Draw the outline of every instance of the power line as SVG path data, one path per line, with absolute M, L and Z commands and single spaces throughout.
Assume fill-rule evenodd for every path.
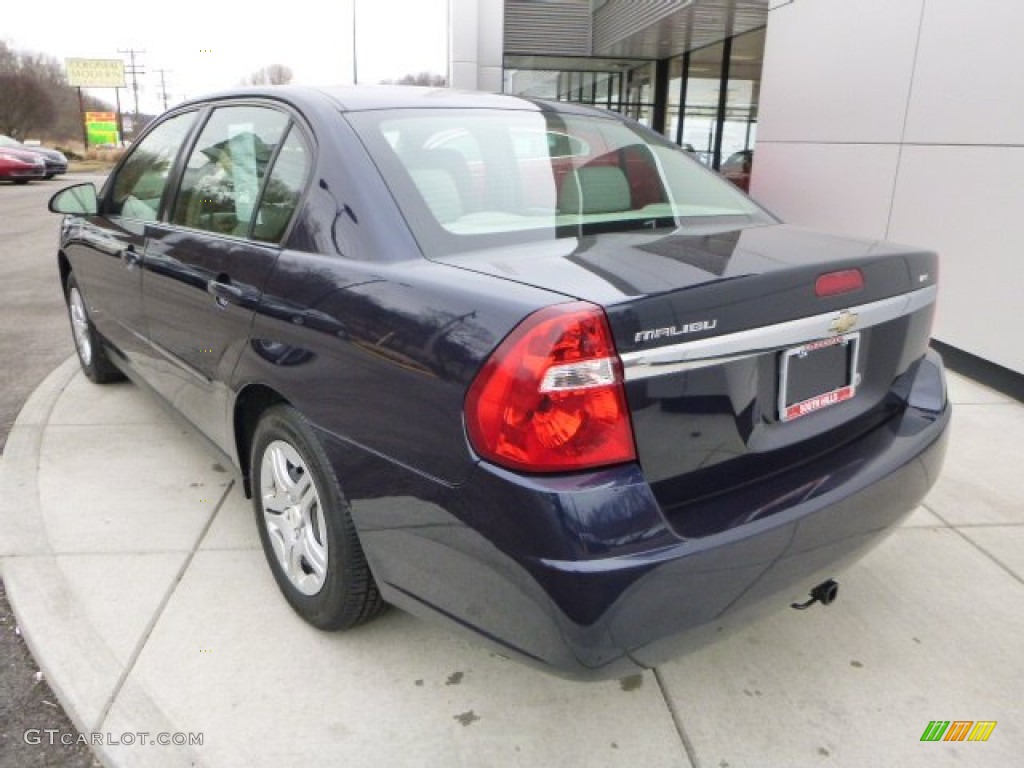
M 137 121 L 139 113 L 139 93 L 138 76 L 146 74 L 141 64 L 136 64 L 136 56 L 147 52 L 143 50 L 130 49 L 124 50 L 119 49 L 118 53 L 128 54 L 130 58 L 130 63 L 126 70 L 131 77 L 132 81 L 132 87 L 134 98 L 134 113 Z

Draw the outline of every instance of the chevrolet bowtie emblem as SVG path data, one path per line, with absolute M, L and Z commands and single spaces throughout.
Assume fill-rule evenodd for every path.
M 830 332 L 837 335 L 845 334 L 854 328 L 857 324 L 859 316 L 847 310 L 843 310 L 840 314 L 831 321 L 829 328 Z

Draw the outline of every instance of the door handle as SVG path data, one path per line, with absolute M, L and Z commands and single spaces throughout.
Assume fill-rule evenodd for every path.
M 225 276 L 219 276 L 218 278 L 207 282 L 207 292 L 215 297 L 218 305 L 222 307 L 226 307 L 228 303 L 240 303 L 243 297 L 243 290 L 227 281 L 231 280 Z
M 141 259 L 140 254 L 135 250 L 134 246 L 130 245 L 120 251 L 120 257 L 126 268 L 131 269 L 137 267 Z

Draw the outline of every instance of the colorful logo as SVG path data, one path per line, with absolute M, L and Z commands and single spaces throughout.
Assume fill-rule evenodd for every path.
M 930 721 L 919 741 L 987 741 L 998 721 Z

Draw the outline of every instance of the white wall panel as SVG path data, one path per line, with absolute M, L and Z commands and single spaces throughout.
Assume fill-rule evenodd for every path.
M 449 0 L 449 56 L 452 61 L 459 62 L 475 61 L 477 57 L 479 5 L 477 0 Z
M 759 141 L 870 142 L 898 142 L 902 131 L 921 9 L 921 0 L 797 0 L 793 3 L 769 12 L 759 118 Z M 960 58 L 955 50 L 949 55 Z
M 1024 342 L 1014 329 L 1021 321 L 1024 304 L 1024 162 L 1024 148 L 992 147 L 906 146 L 903 151 L 894 202 L 889 239 L 930 247 L 940 253 L 940 300 L 934 335 L 940 340 L 1024 374 Z
M 765 144 L 758 142 L 750 187 L 752 196 L 787 222 L 842 234 L 875 239 L 884 239 L 898 156 L 898 147 L 893 145 L 805 144 Z
M 476 88 L 481 91 L 485 91 L 495 93 L 501 93 L 503 86 L 503 67 L 479 66 L 477 75 L 478 75 Z
M 496 67 L 501 68 L 503 64 L 503 36 L 504 14 L 504 0 L 479 0 L 478 33 L 478 57 L 481 67 Z M 501 80 L 499 76 L 497 91 L 501 91 Z M 482 91 L 492 89 L 481 86 Z
M 927 0 L 921 32 L 918 59 L 907 121 L 906 141 L 952 144 L 1024 144 L 1024 56 L 1021 51 L 1021 32 L 1024 28 L 1024 3 L 1019 0 L 986 0 L 967 4 L 961 0 Z
M 503 35 L 504 11 L 503 0 L 450 0 L 449 9 L 449 84 L 452 88 L 498 92 L 502 91 Z
M 454 61 L 450 63 L 450 75 L 449 86 L 456 89 L 465 90 L 476 90 L 478 86 L 478 67 L 476 61 L 466 62 Z

